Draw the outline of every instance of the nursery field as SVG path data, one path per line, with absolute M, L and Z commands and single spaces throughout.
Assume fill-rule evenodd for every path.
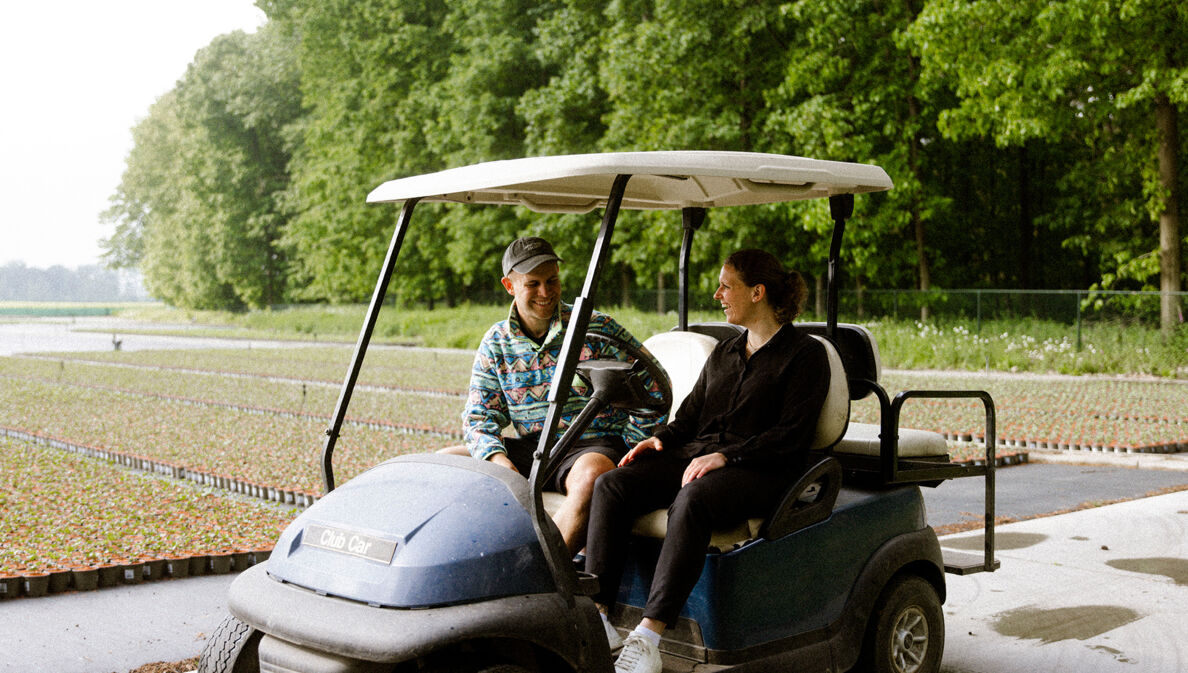
M 348 345 L 305 348 L 84 353 L 0 358 L 0 437 L 3 460 L 0 482 L 0 579 L 8 577 L 22 594 L 29 577 L 128 562 L 136 566 L 187 555 L 203 558 L 267 545 L 296 511 L 320 491 L 319 451 L 352 350 Z M 1163 380 L 889 372 L 882 381 L 891 394 L 904 389 L 987 389 L 997 401 L 1000 455 L 1044 448 L 1108 451 L 1188 451 L 1188 384 Z M 460 443 L 460 418 L 472 357 L 471 352 L 378 347 L 369 354 L 334 456 L 340 482 L 390 457 Z M 954 460 L 978 457 L 984 416 L 979 402 L 913 399 L 904 406 L 903 425 L 940 431 L 950 438 Z M 870 398 L 854 404 L 853 420 L 875 423 L 878 411 Z M 147 564 L 142 577 L 154 577 Z
M 295 513 L 293 508 L 281 508 L 259 501 L 237 500 L 182 482 L 131 471 L 52 448 L 0 437 L 0 599 L 21 594 L 32 596 L 68 589 L 83 589 L 208 572 L 226 572 L 266 558 L 277 534 Z
M 894 372 L 885 374 L 883 384 L 891 395 L 902 390 L 987 390 L 995 400 L 999 450 L 1053 449 L 1131 452 L 1165 452 L 1188 451 L 1188 382 L 1145 379 L 922 372 Z M 913 399 L 904 404 L 902 426 L 939 431 L 961 445 L 973 439 L 981 442 L 986 417 L 979 401 Z M 877 407 L 872 396 L 853 405 L 852 420 L 876 423 Z
M 209 372 L 226 375 L 292 379 L 341 385 L 350 361 L 352 348 L 345 345 L 306 348 L 178 351 L 158 350 L 131 352 L 112 351 L 77 354 L 46 355 L 41 357 L 62 362 L 89 362 L 113 364 L 130 364 L 140 367 L 155 367 L 162 370 Z M 458 350 L 417 349 L 400 347 L 374 347 L 369 349 L 358 383 L 395 389 L 464 393 L 468 384 L 474 352 Z

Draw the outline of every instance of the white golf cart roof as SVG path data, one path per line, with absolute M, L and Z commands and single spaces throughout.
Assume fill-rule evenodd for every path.
M 698 151 L 657 151 L 550 156 L 488 162 L 385 182 L 370 193 L 367 202 L 393 202 L 417 199 L 428 201 L 525 206 L 535 211 L 583 213 L 605 206 L 614 180 L 618 175 L 630 175 L 621 207 L 629 209 L 673 209 L 761 204 L 887 190 L 894 185 L 884 169 L 873 165 L 817 160 L 794 156 L 740 152 Z

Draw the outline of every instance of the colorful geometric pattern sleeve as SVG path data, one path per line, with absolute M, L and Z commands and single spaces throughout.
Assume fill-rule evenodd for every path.
M 562 303 L 541 346 L 524 336 L 515 311 L 510 311 L 508 319 L 494 325 L 484 337 L 475 356 L 467 400 L 462 418 L 465 441 L 472 456 L 485 460 L 495 453 L 506 453 L 501 432 L 510 425 L 521 438 L 541 433 L 549 407 L 548 394 L 563 342 L 563 328 L 571 316 L 571 307 Z M 647 420 L 632 417 L 620 408 L 608 407 L 597 416 L 583 434 L 583 438 L 620 436 L 631 446 L 650 435 L 652 428 L 665 418 Z M 589 399 L 590 392 L 582 382 L 575 380 L 559 421 L 559 431 L 566 429 Z M 627 330 L 605 314 L 593 312 L 588 331 L 616 336 L 647 352 Z M 588 339 L 581 352 L 581 360 L 595 358 L 629 360 L 629 356 L 602 340 Z M 645 382 L 653 392 L 659 388 L 649 377 Z
M 463 413 L 463 430 L 466 443 L 472 456 L 485 461 L 496 453 L 507 453 L 501 437 L 502 430 L 510 424 L 510 417 L 505 397 L 496 373 L 502 331 L 498 323 L 488 331 L 477 350 L 473 365 L 467 400 Z

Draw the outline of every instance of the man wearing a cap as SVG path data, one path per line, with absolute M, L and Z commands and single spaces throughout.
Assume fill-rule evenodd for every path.
M 465 441 L 470 454 L 528 475 L 548 408 L 547 398 L 572 308 L 560 300 L 559 258 L 546 240 L 536 237 L 521 237 L 512 242 L 504 252 L 502 285 L 514 299 L 507 319 L 496 323 L 485 335 L 476 353 L 463 421 Z M 566 501 L 553 517 L 570 551 L 576 553 L 583 547 L 593 483 L 599 475 L 614 468 L 628 448 L 649 435 L 652 427 L 664 418 L 642 421 L 615 407 L 602 411 L 570 451 L 546 487 L 566 494 Z M 624 328 L 605 314 L 593 311 L 588 331 L 618 336 L 642 349 L 642 345 Z M 560 425 L 566 428 L 589 399 L 590 390 L 575 384 L 565 406 Z M 582 357 L 626 359 L 615 346 L 591 339 L 584 345 Z M 502 431 L 511 424 L 519 437 L 502 437 Z

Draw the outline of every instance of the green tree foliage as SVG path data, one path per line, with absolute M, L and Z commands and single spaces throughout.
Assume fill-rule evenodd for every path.
M 788 38 L 788 24 L 781 16 L 778 2 L 727 0 L 635 0 L 608 4 L 603 12 L 605 53 L 597 70 L 610 107 L 603 116 L 607 129 L 598 147 L 608 151 L 674 149 L 771 151 L 771 141 L 763 131 L 772 109 L 766 96 L 782 80 L 782 49 Z M 720 262 L 729 250 L 762 245 L 800 266 L 805 239 L 800 219 L 786 219 L 787 209 L 747 208 L 711 212 L 704 226 L 711 236 L 701 236 L 693 253 L 695 292 L 708 297 L 716 285 Z M 671 213 L 647 213 L 625 216 L 621 243 L 613 255 L 622 276 L 649 285 L 658 284 L 661 272 L 675 285 L 677 267 L 674 252 L 681 233 L 680 218 Z
M 437 168 L 424 139 L 425 114 L 415 105 L 430 83 L 443 77 L 453 45 L 440 37 L 446 8 L 436 1 L 340 0 L 313 3 L 296 0 L 273 0 L 262 6 L 281 31 L 292 37 L 301 69 L 300 96 L 308 111 L 299 128 L 299 141 L 290 165 L 291 181 L 286 201 L 292 219 L 283 239 L 294 255 L 290 282 L 294 299 L 357 300 L 369 294 L 395 219 L 391 209 L 368 207 L 364 200 L 370 188 L 391 177 Z
M 108 260 L 120 265 L 139 265 L 150 293 L 168 302 L 194 308 L 260 307 L 281 301 L 286 283 L 286 256 L 277 242 L 286 223 L 279 200 L 288 184 L 286 126 L 300 115 L 296 72 L 285 43 L 270 29 L 251 35 L 237 32 L 218 38 L 200 52 L 176 88 L 161 98 L 133 131 L 134 147 L 107 218 L 116 223 L 116 234 L 106 242 Z
M 1147 290 L 1157 277 L 1164 292 L 1181 289 L 1182 258 L 1178 208 L 1185 180 L 1177 165 L 1185 149 L 1177 131 L 1179 113 L 1188 103 L 1188 6 L 1168 0 L 1024 0 L 1016 2 L 933 0 L 911 31 L 911 39 L 934 83 L 955 90 L 957 101 L 939 114 L 939 129 L 949 137 L 990 137 L 1002 148 L 1060 147 L 1072 155 L 1064 174 L 1051 181 L 1059 193 L 1044 221 L 1065 235 L 1064 246 L 1097 257 L 1106 287 L 1128 280 Z M 1166 327 L 1179 320 L 1177 307 L 1165 300 L 1163 320 Z
M 544 10 L 536 3 L 518 0 L 500 2 L 409 0 L 318 2 L 275 0 L 264 7 L 270 16 L 301 43 L 302 93 L 310 112 L 302 130 L 302 144 L 292 164 L 293 184 L 289 198 L 295 217 L 285 239 L 295 251 L 294 297 L 349 302 L 368 295 L 394 223 L 393 209 L 366 206 L 365 194 L 382 180 L 480 161 L 520 156 L 523 152 L 524 120 L 515 110 L 525 90 L 544 83 L 544 71 L 533 54 L 532 28 Z M 515 235 L 514 214 L 487 210 L 438 209 L 431 225 L 418 227 L 406 241 L 394 285 L 399 298 L 416 301 L 455 300 L 473 289 L 497 287 L 499 242 Z
M 664 149 L 763 151 L 879 164 L 897 183 L 892 192 L 861 197 L 846 236 L 843 281 L 854 288 L 957 287 L 1083 288 L 1087 286 L 1179 288 L 1182 274 L 1178 205 L 1184 182 L 1177 118 L 1188 102 L 1185 50 L 1188 10 L 1169 0 L 902 0 L 258 0 L 270 20 L 260 39 L 217 40 L 135 131 L 136 146 L 111 212 L 118 227 L 107 248 L 111 263 L 141 266 L 155 295 L 184 305 L 257 305 L 281 298 L 346 302 L 368 297 L 396 218 L 395 208 L 367 206 L 366 193 L 384 180 L 483 161 L 545 154 Z M 392 289 L 397 300 L 430 304 L 501 296 L 497 281 L 501 249 L 517 234 L 550 236 L 564 259 L 563 281 L 574 287 L 600 214 L 541 217 L 511 209 L 424 206 L 404 246 Z M 694 251 L 695 294 L 709 296 L 723 255 L 740 247 L 763 246 L 820 283 L 831 224 L 826 203 L 810 202 L 712 212 Z M 602 288 L 601 303 L 629 297 L 634 289 L 674 285 L 680 218 L 671 213 L 624 213 L 608 271 L 622 286 Z M 271 157 L 248 153 L 250 133 Z
M 890 3 L 868 0 L 827 3 L 805 0 L 783 4 L 780 9 L 790 26 L 788 46 L 781 59 L 781 80 L 768 97 L 773 110 L 766 126 L 777 152 L 877 163 L 885 168 L 897 184 L 889 195 L 859 200 L 858 219 L 846 234 L 850 245 L 844 249 L 855 285 L 931 287 L 933 268 L 942 249 L 925 235 L 932 222 L 946 216 L 947 196 L 931 187 L 929 171 L 934 169 L 930 112 L 920 102 L 918 88 L 919 69 L 909 53 L 898 44 L 898 35 L 913 21 L 917 3 Z M 828 241 L 818 235 L 811 251 L 814 258 L 823 259 Z M 819 234 L 825 234 L 829 219 L 821 215 L 814 218 Z

